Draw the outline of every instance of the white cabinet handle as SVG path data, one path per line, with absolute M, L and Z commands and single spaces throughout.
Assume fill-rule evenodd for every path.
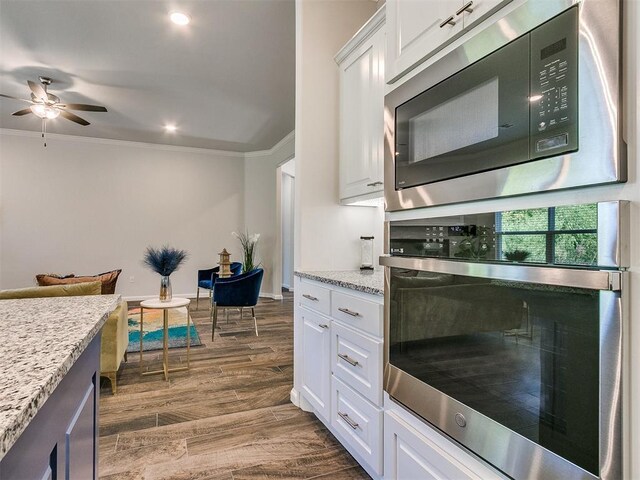
M 302 296 L 312 301 L 318 301 L 318 298 L 308 294 L 303 294 Z
M 347 308 L 338 308 L 339 311 L 354 317 L 357 317 L 361 315 L 358 312 L 352 311 Z
M 473 1 L 470 1 L 467 3 L 456 12 L 456 15 L 460 15 L 466 11 L 466 12 L 471 13 L 473 12 L 473 9 L 471 8 L 473 4 Z
M 454 20 L 454 16 L 452 15 L 443 21 L 439 26 L 439 28 L 443 28 L 444 27 L 448 24 L 455 27 L 456 23 Z
M 359 362 L 358 361 L 351 358 L 348 355 L 344 354 L 338 354 L 338 357 L 345 361 L 351 365 L 354 366 L 358 366 L 359 364 Z
M 348 424 L 351 428 L 355 430 L 359 427 L 359 424 L 353 421 L 346 413 L 338 412 L 338 414 L 342 420 Z
M 326 324 L 320 324 L 318 325 L 320 328 L 327 329 L 330 327 Z

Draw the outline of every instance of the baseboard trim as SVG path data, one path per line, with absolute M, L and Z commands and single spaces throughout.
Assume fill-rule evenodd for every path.
M 265 293 L 261 292 L 259 295 L 259 297 L 264 298 L 269 298 L 275 300 L 281 300 L 283 299 L 283 295 L 279 295 L 271 293 Z
M 290 399 L 291 403 L 297 407 L 301 406 L 300 405 L 299 403 L 300 399 L 299 392 L 294 388 L 292 388 L 290 392 Z

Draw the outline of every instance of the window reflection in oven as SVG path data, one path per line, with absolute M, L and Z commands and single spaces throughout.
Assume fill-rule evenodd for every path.
M 389 362 L 395 366 L 451 397 L 596 475 L 598 471 L 599 406 L 599 292 L 590 290 L 461 276 L 392 268 L 390 286 Z

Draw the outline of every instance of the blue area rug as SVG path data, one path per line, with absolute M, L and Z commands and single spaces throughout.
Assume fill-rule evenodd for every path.
M 163 315 L 162 310 L 157 310 L 145 309 L 143 321 L 143 351 L 160 350 L 163 348 Z M 169 314 L 168 343 L 168 348 L 183 348 L 187 346 L 187 319 L 188 311 L 186 307 L 168 310 Z M 128 310 L 129 341 L 127 348 L 127 352 L 140 352 L 140 307 L 135 307 Z M 191 322 L 190 327 L 191 346 L 198 346 L 202 345 L 200 338 L 194 325 Z

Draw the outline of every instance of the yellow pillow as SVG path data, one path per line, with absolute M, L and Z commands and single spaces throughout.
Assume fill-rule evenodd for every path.
M 31 287 L 18 289 L 4 290 L 0 291 L 0 299 L 13 299 L 30 298 L 49 297 L 70 296 L 101 295 L 102 282 L 98 281 L 73 284 L 38 287 Z

